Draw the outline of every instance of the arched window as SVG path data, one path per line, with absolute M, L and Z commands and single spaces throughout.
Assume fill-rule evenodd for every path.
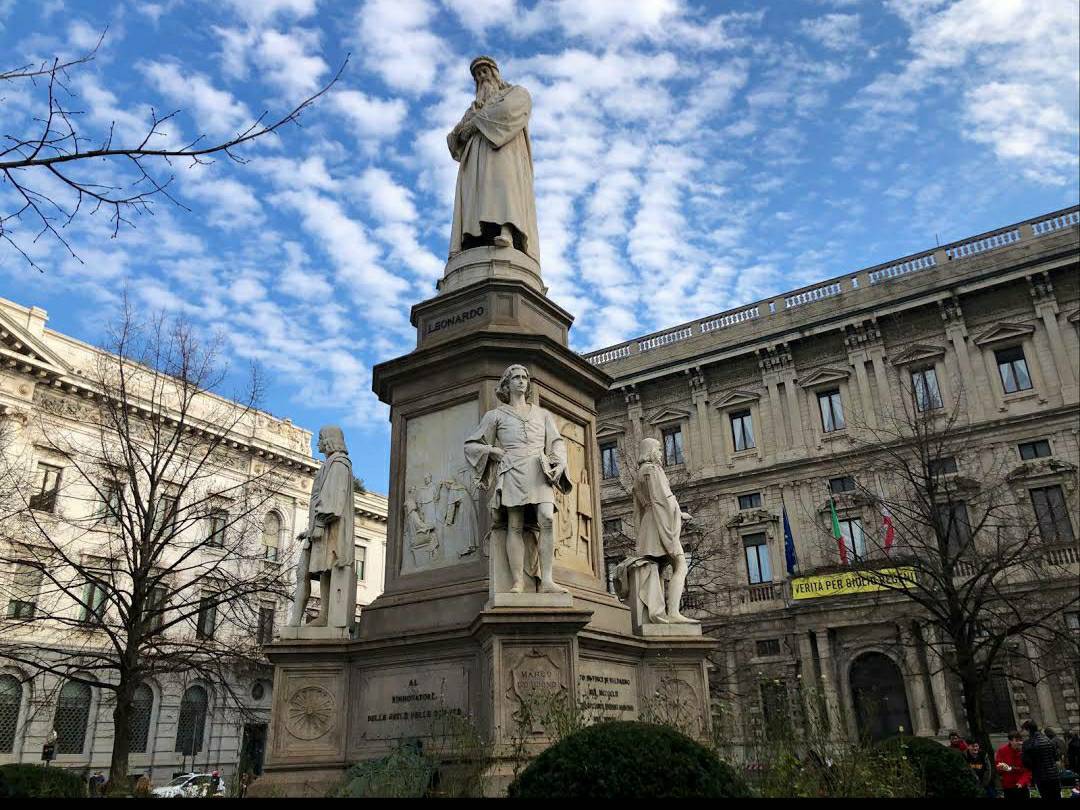
M 53 727 L 57 734 L 56 747 L 56 754 L 81 754 L 84 749 L 90 711 L 92 694 L 90 685 L 69 680 L 60 691 Z
M 276 512 L 270 511 L 264 519 L 263 532 L 264 557 L 269 560 L 277 560 L 279 552 L 279 542 L 282 526 L 282 520 Z
M 134 693 L 129 717 L 130 753 L 145 753 L 147 749 L 153 704 L 153 691 L 147 684 L 139 684 Z
M 2 675 L 0 679 L 0 753 L 12 753 L 14 749 L 22 698 L 22 685 L 18 679 L 11 675 Z
M 201 686 L 195 685 L 187 689 L 182 698 L 174 751 L 188 756 L 201 752 L 203 746 L 208 702 L 207 691 Z

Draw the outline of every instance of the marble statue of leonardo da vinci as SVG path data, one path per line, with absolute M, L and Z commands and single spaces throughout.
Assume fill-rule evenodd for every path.
M 531 110 L 531 96 L 523 87 L 502 82 L 495 60 L 481 55 L 472 61 L 469 68 L 476 85 L 476 99 L 447 137 L 450 153 L 459 164 L 449 253 L 451 257 L 463 250 L 484 245 L 515 247 L 539 262 L 539 254 L 531 148 L 527 125 Z

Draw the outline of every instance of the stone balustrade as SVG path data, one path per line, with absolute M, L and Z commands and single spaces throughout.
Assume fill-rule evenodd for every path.
M 949 262 L 958 261 L 1080 225 L 1080 206 L 1012 225 L 991 233 L 953 243 L 865 269 L 751 304 L 745 305 L 658 333 L 642 337 L 586 354 L 585 358 L 596 366 L 628 358 L 634 355 L 723 329 L 738 328 L 763 318 L 780 317 L 788 310 L 841 296 L 860 295 L 870 288 Z

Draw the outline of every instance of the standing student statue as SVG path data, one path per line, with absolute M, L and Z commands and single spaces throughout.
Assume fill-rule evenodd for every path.
M 531 111 L 531 97 L 525 88 L 502 81 L 498 67 L 491 57 L 481 56 L 471 61 L 470 72 L 476 84 L 475 100 L 446 139 L 452 158 L 459 163 L 449 256 L 476 246 L 514 247 L 539 262 L 539 254 L 531 146 L 527 126 Z
M 355 623 L 356 586 L 354 534 L 353 473 L 342 431 L 338 426 L 327 425 L 319 431 L 318 449 L 326 457 L 313 483 L 307 529 L 298 535 L 302 547 L 297 573 L 297 585 L 289 626 L 299 627 L 302 622 L 313 579 L 318 579 L 320 587 L 319 615 L 307 626 L 349 628 Z
M 633 492 L 634 519 L 637 532 L 635 554 L 620 563 L 615 572 L 617 590 L 620 597 L 640 600 L 649 624 L 694 623 L 693 619 L 686 618 L 679 612 L 688 568 L 681 540 L 682 523 L 691 516 L 682 511 L 671 489 L 664 469 L 661 445 L 657 439 L 645 438 L 639 444 L 639 467 L 634 477 Z M 637 593 L 629 593 L 629 571 L 638 571 Z
M 480 478 L 479 488 L 492 492 L 489 501 L 493 527 L 506 526 L 506 556 L 512 581 L 509 593 L 524 593 L 526 574 L 539 577 L 539 593 L 566 593 L 553 580 L 555 487 L 568 494 L 573 488 L 566 471 L 567 463 L 565 443 L 552 414 L 539 406 L 531 403 L 533 387 L 527 368 L 512 364 L 503 373 L 495 394 L 502 404 L 484 415 L 478 429 L 464 441 L 465 458 Z M 526 555 L 525 528 L 527 519 L 539 526 L 539 547 Z M 533 566 L 534 552 L 538 553 L 538 564 Z

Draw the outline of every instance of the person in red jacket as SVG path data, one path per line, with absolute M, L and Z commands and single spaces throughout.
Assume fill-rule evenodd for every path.
M 1003 795 L 1007 799 L 1024 799 L 1029 798 L 1029 788 L 1032 777 L 1031 771 L 1024 766 L 1022 759 L 1023 736 L 1018 732 L 1009 732 L 1008 741 L 995 752 L 996 768 L 1001 777 Z

